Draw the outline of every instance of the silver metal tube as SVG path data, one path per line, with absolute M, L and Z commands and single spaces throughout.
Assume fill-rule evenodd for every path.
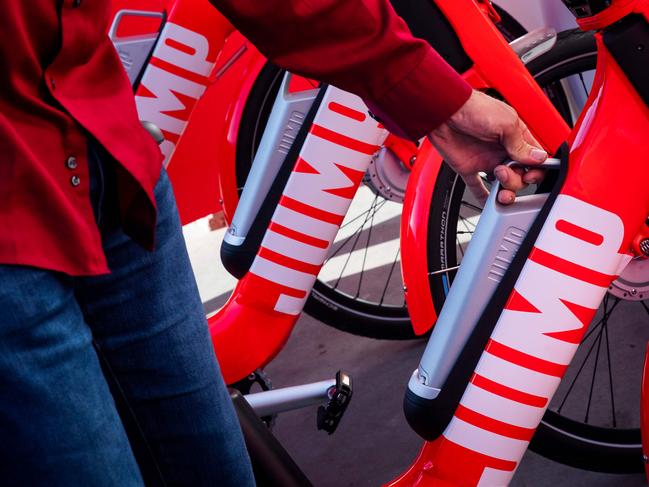
M 282 388 L 244 395 L 244 397 L 259 416 L 266 416 L 313 405 L 321 404 L 330 398 L 330 391 L 336 386 L 336 379 L 331 379 L 323 381 L 296 386 Z
M 231 245 L 238 246 L 242 245 L 246 238 L 254 220 L 260 209 L 304 121 L 318 93 L 319 89 L 289 93 L 291 74 L 286 72 L 265 129 L 233 218 L 231 225 L 224 237 L 225 242 Z
M 510 42 L 510 46 L 525 65 L 552 49 L 557 40 L 557 34 L 556 30 L 550 27 L 542 27 L 536 29 L 521 37 Z

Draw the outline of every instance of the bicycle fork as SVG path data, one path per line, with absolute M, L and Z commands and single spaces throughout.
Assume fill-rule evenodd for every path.
M 228 302 L 216 315 L 208 318 L 212 338 L 226 383 L 232 383 L 262 367 L 276 355 L 284 344 L 301 312 L 312 287 L 372 158 L 387 136 L 387 131 L 369 115 L 361 98 L 331 86 L 322 88 L 307 114 L 297 135 L 292 134 L 289 141 L 282 138 L 267 146 L 261 143 L 265 150 L 282 152 L 286 157 L 259 210 L 259 219 L 267 214 L 268 218 L 263 224 L 264 233 L 249 269 L 238 283 Z M 287 143 L 292 142 L 290 149 L 286 152 Z
M 598 37 L 600 55 L 595 87 L 569 144 L 562 147 L 560 177 L 551 194 L 524 197 L 507 209 L 497 203 L 492 193 L 419 366 L 411 378 L 404 405 L 410 424 L 427 442 L 417 460 L 406 473 L 388 485 L 393 487 L 410 486 L 473 485 L 496 486 L 508 485 L 583 336 L 609 286 L 633 256 L 631 250 L 634 239 L 649 213 L 649 177 L 646 170 L 649 152 L 645 134 L 649 131 L 649 110 Z

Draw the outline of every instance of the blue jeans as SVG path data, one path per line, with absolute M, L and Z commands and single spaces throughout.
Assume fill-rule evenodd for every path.
M 155 190 L 158 212 L 155 252 L 145 251 L 113 225 L 101 226 L 105 252 L 112 274 L 81 278 L 29 267 L 0 265 L 0 484 L 4 486 L 100 486 L 123 487 L 146 485 L 237 486 L 255 485 L 241 432 L 212 349 L 204 314 L 185 246 L 169 180 L 164 169 Z M 96 216 L 101 219 L 113 212 L 112 188 L 105 188 L 104 170 L 99 167 L 99 181 L 93 180 Z

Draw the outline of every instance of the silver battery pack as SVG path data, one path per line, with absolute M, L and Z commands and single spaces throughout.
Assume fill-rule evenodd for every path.
M 418 368 L 414 371 L 408 385 L 410 391 L 423 399 L 431 400 L 436 398 L 491 298 L 533 223 L 548 198 L 548 194 L 535 194 L 517 197 L 516 202 L 510 205 L 501 205 L 496 199 L 500 185 L 495 184 L 489 196 L 482 214 L 432 333 Z M 560 160 L 548 159 L 542 167 L 559 168 Z

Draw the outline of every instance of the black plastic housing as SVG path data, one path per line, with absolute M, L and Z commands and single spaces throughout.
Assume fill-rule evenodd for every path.
M 563 2 L 577 18 L 589 17 L 598 14 L 610 6 L 612 0 L 562 0 Z
M 633 14 L 627 16 L 603 31 L 603 42 L 647 106 L 649 106 L 649 25 L 643 15 Z
M 456 33 L 448 20 L 433 1 L 409 0 L 391 0 L 392 5 L 398 15 L 403 18 L 414 36 L 427 41 L 458 73 L 463 73 L 472 67 L 473 63 L 465 51 Z

